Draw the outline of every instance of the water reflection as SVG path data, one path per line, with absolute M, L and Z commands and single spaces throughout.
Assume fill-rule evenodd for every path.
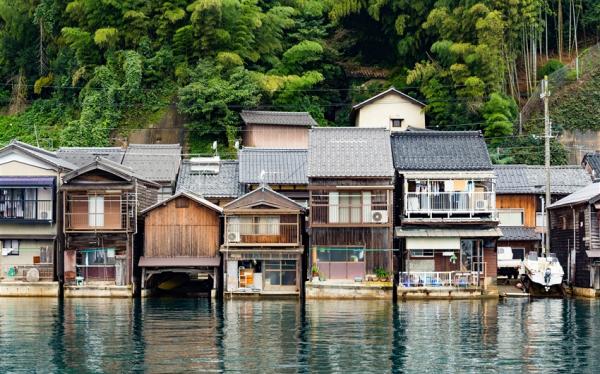
M 380 301 L 309 301 L 304 305 L 295 301 L 227 301 L 221 304 L 202 299 L 107 300 L 101 299 L 58 300 L 50 299 L 13 299 L 0 299 L 0 372 L 138 372 L 163 373 L 188 371 L 199 372 L 454 372 L 462 371 L 509 372 L 588 372 L 599 366 L 600 358 L 595 349 L 600 343 L 600 302 L 587 300 L 539 300 L 410 302 L 396 304 Z

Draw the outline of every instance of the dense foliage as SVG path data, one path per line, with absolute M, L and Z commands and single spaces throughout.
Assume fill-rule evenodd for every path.
M 194 152 L 207 152 L 213 140 L 229 150 L 240 136 L 238 111 L 247 108 L 309 111 L 321 125 L 348 125 L 350 105 L 392 85 L 424 101 L 430 127 L 448 130 L 467 129 L 482 130 L 496 153 L 496 161 L 536 162 L 542 150 L 534 140 L 527 143 L 530 157 L 520 157 L 522 148 L 513 147 L 518 102 L 530 92 L 539 74 L 553 71 L 577 52 L 577 45 L 593 42 L 600 28 L 600 4 L 592 0 L 173 0 L 0 0 L 0 105 L 6 115 L 0 116 L 0 143 L 16 137 L 26 141 L 47 142 L 49 146 L 68 145 L 109 145 L 126 132 L 152 125 L 168 105 L 175 103 L 187 122 L 188 143 Z M 537 67 L 538 61 L 552 58 L 563 60 Z

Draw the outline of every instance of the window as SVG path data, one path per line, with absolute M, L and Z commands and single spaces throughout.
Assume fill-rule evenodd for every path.
M 36 219 L 37 207 L 37 189 L 33 188 L 12 188 L 10 189 L 0 189 L 0 218 Z
M 296 260 L 284 260 L 280 261 L 276 260 L 274 261 L 270 260 L 268 261 L 264 261 L 265 271 L 265 279 L 268 285 L 273 286 L 296 286 Z
M 366 191 L 362 192 L 342 191 L 329 192 L 327 201 L 328 213 L 328 219 L 327 223 L 373 223 L 372 214 L 373 210 L 378 210 L 387 211 L 387 196 L 385 191 Z M 315 196 L 314 201 L 315 204 L 322 204 Z
M 521 209 L 499 209 L 498 212 L 499 217 L 500 225 L 505 226 L 523 226 L 524 222 L 524 211 Z
M 13 255 L 18 256 L 19 254 L 19 240 L 10 239 L 6 239 L 1 241 L 2 247 L 2 255 L 5 256 Z
M 434 252 L 433 249 L 413 249 L 409 252 L 411 253 L 411 257 L 432 257 L 434 256 Z
M 189 200 L 186 198 L 179 198 L 177 199 L 176 200 L 176 208 L 188 208 L 189 206 Z
M 319 247 L 317 251 L 317 258 L 319 262 L 365 262 L 365 252 L 364 248 L 360 247 L 356 248 L 339 247 Z
M 242 235 L 279 235 L 280 231 L 280 216 L 239 216 L 237 217 L 229 217 L 228 222 L 229 232 L 238 232 Z
M 91 267 L 98 266 L 111 266 L 115 265 L 115 249 L 86 249 L 81 251 L 81 256 L 78 262 L 79 266 Z
M 398 128 L 402 127 L 402 126 L 404 119 L 398 118 L 392 118 L 391 120 L 391 124 L 393 128 Z
M 88 221 L 90 227 L 100 227 L 104 226 L 104 196 L 88 196 Z

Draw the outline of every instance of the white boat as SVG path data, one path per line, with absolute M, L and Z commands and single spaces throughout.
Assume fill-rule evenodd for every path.
M 539 289 L 543 289 L 547 293 L 551 291 L 563 293 L 561 288 L 564 272 L 555 254 L 550 253 L 546 256 L 538 256 L 538 253 L 531 251 L 523 261 L 520 270 L 521 279 L 526 291 L 532 293 Z

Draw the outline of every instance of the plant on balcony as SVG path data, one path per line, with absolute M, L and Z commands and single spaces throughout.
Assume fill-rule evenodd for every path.
M 320 272 L 320 270 L 317 264 L 315 264 L 317 263 L 313 264 L 311 268 L 311 272 L 313 277 L 318 277 Z
M 390 274 L 385 269 L 381 268 L 375 268 L 374 271 L 377 278 L 377 280 L 385 282 L 389 281 Z

